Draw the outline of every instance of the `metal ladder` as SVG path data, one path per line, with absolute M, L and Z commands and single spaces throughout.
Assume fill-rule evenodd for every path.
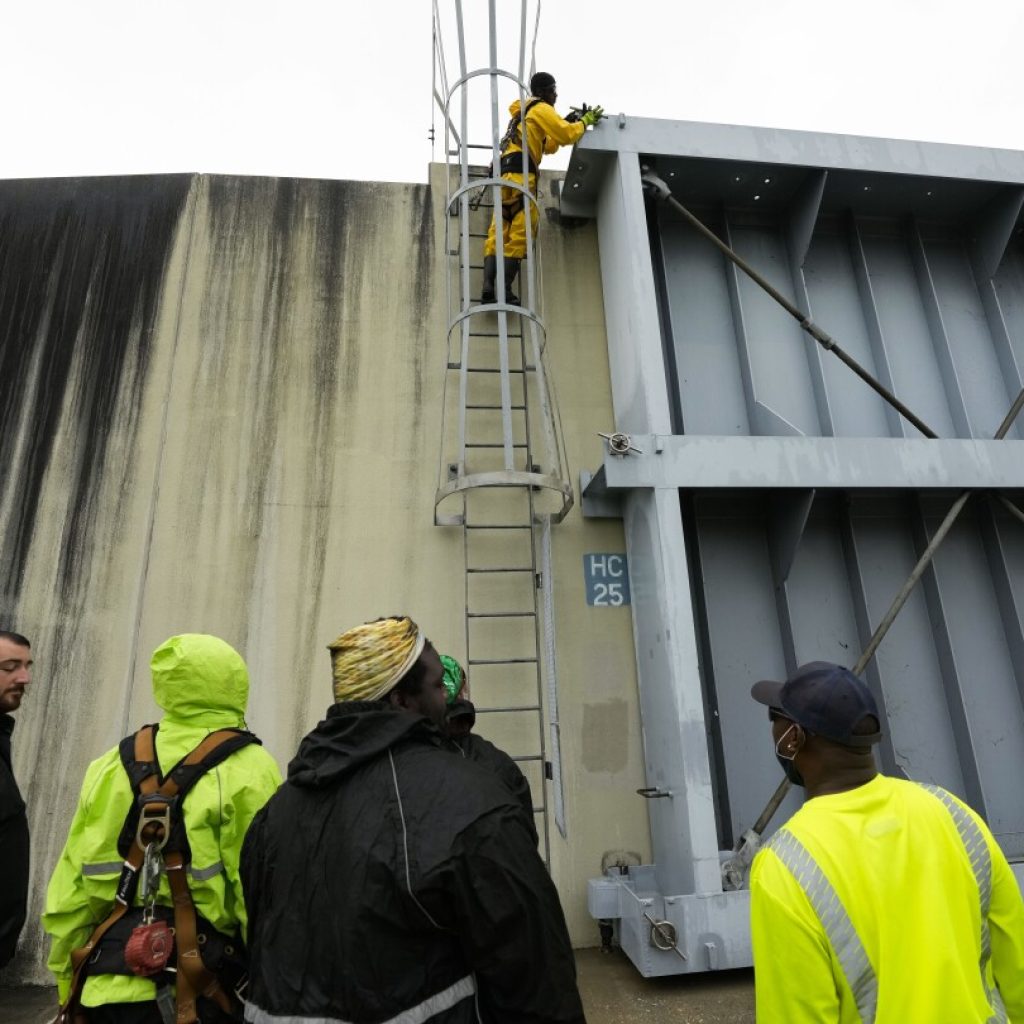
M 457 488 L 461 508 L 456 516 L 437 515 L 438 524 L 455 523 L 461 527 L 464 553 L 465 643 L 467 669 L 482 733 L 511 755 L 531 783 L 536 824 L 545 860 L 550 863 L 550 840 L 547 792 L 554 771 L 548 753 L 542 649 L 541 592 L 548 583 L 539 564 L 538 529 L 543 527 L 545 514 L 537 509 L 537 477 L 545 476 L 545 466 L 535 460 L 536 441 L 531 421 L 538 383 L 538 365 L 531 357 L 528 329 L 524 333 L 524 316 L 508 310 L 468 316 L 464 333 L 458 326 L 461 352 L 446 365 L 449 382 L 458 387 L 460 457 L 444 466 L 446 483 Z M 459 243 L 446 249 L 459 282 L 468 266 L 472 295 L 459 297 L 459 307 L 478 305 L 480 255 L 494 204 L 472 200 L 453 209 L 450 226 Z M 461 220 L 468 219 L 470 230 L 463 232 Z
M 468 70 L 460 2 L 455 9 L 460 46 L 458 79 L 448 87 L 437 2 L 435 16 L 435 93 L 444 115 L 447 182 L 445 244 L 448 286 L 447 363 L 439 479 L 435 502 L 435 525 L 461 527 L 465 562 L 465 651 L 470 690 L 479 718 L 478 731 L 512 756 L 530 782 L 542 855 L 550 866 L 550 780 L 560 786 L 557 758 L 549 761 L 549 749 L 557 749 L 557 714 L 549 724 L 546 704 L 555 712 L 553 692 L 545 701 L 545 678 L 551 685 L 554 666 L 550 621 L 550 574 L 543 567 L 550 524 L 562 520 L 573 504 L 573 493 L 544 360 L 545 342 L 535 244 L 529 237 L 520 270 L 521 308 L 505 303 L 499 231 L 498 303 L 480 305 L 484 239 L 501 190 L 497 143 L 508 121 L 498 104 L 498 83 L 510 78 L 525 98 L 523 51 L 518 76 L 498 71 L 494 0 L 490 0 L 488 65 L 480 71 Z M 472 82 L 490 86 L 489 140 L 485 146 L 469 144 L 468 90 Z M 490 162 L 482 167 L 469 164 L 472 151 Z M 461 124 L 456 128 L 452 109 L 461 102 Z M 537 204 L 524 186 L 524 202 Z

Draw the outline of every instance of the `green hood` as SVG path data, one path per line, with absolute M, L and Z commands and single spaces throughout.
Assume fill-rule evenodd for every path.
M 169 718 L 197 726 L 214 727 L 236 727 L 243 724 L 249 689 L 248 671 L 242 657 L 229 645 L 217 637 L 200 634 L 183 634 L 169 639 L 157 648 L 152 657 L 151 664 L 154 698 Z

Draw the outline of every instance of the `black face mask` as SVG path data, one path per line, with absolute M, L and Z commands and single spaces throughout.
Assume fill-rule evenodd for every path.
M 788 780 L 795 786 L 804 787 L 805 783 L 802 775 L 795 765 L 795 755 L 788 757 L 780 753 L 778 748 L 789 732 L 796 725 L 791 725 L 779 740 L 775 748 L 776 757 Z

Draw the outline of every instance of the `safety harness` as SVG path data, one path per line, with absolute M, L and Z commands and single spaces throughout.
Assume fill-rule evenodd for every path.
M 512 117 L 509 122 L 505 133 L 499 143 L 499 149 L 501 153 L 500 174 L 522 173 L 522 156 L 525 151 L 530 174 L 539 175 L 539 168 L 523 139 L 522 127 L 527 116 L 534 106 L 545 101 L 539 98 L 533 98 L 521 113 Z M 511 221 L 523 209 L 525 201 L 523 195 L 517 192 L 515 198 L 508 202 L 502 202 L 502 216 L 504 221 Z M 512 144 L 520 146 L 520 152 L 506 152 Z
M 73 973 L 69 996 L 56 1017 L 55 1024 L 78 1024 L 85 1019 L 80 1004 L 82 986 L 89 973 L 125 973 L 153 977 L 158 986 L 158 1002 L 163 1013 L 169 1001 L 168 982 L 175 976 L 174 1024 L 195 1024 L 198 1020 L 197 998 L 209 999 L 229 1018 L 240 1019 L 236 994 L 227 992 L 214 972 L 225 953 L 231 958 L 236 950 L 197 914 L 185 873 L 190 856 L 181 803 L 201 776 L 243 747 L 260 741 L 252 732 L 228 728 L 210 734 L 163 777 L 154 749 L 158 725 L 148 725 L 121 741 L 119 752 L 135 797 L 118 840 L 119 853 L 125 858 L 110 914 L 95 929 L 86 944 L 70 953 Z M 161 853 L 174 909 L 154 908 Z M 155 863 L 155 878 L 142 880 L 149 906 L 141 910 L 133 905 L 142 875 Z M 173 945 L 164 950 L 161 931 L 173 919 Z M 128 932 L 133 919 L 143 923 Z

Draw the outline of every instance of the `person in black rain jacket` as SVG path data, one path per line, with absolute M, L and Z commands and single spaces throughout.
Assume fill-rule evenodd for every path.
M 364 1024 L 382 1024 L 398 1020 L 444 1024 L 586 1024 L 576 985 L 574 960 L 559 900 L 516 802 L 492 774 L 455 753 L 442 735 L 446 702 L 440 658 L 410 618 L 390 618 L 355 628 L 330 645 L 336 702 L 322 722 L 303 740 L 284 785 L 253 822 L 243 848 L 241 870 L 249 916 L 250 978 L 246 1019 L 254 1024 L 334 1020 Z
M 466 758 L 492 771 L 522 806 L 525 822 L 536 844 L 539 840 L 534 817 L 534 805 L 529 782 L 512 757 L 489 741 L 473 733 L 476 720 L 476 709 L 469 697 L 469 686 L 465 670 L 458 661 L 449 655 L 441 655 L 448 705 L 446 718 L 449 739 Z
M 0 629 L 0 970 L 14 957 L 18 939 L 25 920 L 29 877 L 29 833 L 25 806 L 12 767 L 11 737 L 15 723 L 13 714 L 20 706 L 23 695 L 31 681 L 32 655 L 29 641 L 19 634 Z

